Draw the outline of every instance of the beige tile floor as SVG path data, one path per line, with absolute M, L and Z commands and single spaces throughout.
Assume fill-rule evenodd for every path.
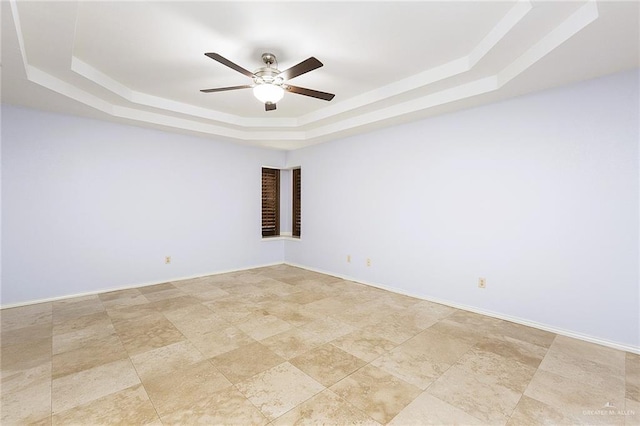
M 1 424 L 234 424 L 241 425 L 344 424 L 392 425 L 495 424 L 523 425 L 538 424 L 640 424 L 640 356 L 420 300 L 284 265 L 1 310 Z

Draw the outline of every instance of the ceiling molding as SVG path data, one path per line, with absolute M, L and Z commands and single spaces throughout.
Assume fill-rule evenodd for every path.
M 71 59 L 71 70 L 109 91 L 132 103 L 201 118 L 244 128 L 261 127 L 299 127 L 298 120 L 294 118 L 250 118 L 242 117 L 167 99 L 132 90 L 121 83 L 112 79 L 73 55 Z
M 498 90 L 600 17 L 596 0 L 589 0 L 563 20 L 550 32 L 540 35 L 535 43 L 500 69 L 494 70 L 492 74 L 469 81 L 454 82 L 453 86 L 440 89 L 429 93 L 428 88 L 435 83 L 468 73 L 513 32 L 534 7 L 529 0 L 518 0 L 512 7 L 475 46 L 467 55 L 427 70 L 297 117 L 245 117 L 136 91 L 72 54 L 68 59 L 69 71 L 102 89 L 89 91 L 67 76 L 56 76 L 30 63 L 23 32 L 17 0 L 10 0 L 10 8 L 17 35 L 22 62 L 28 80 L 111 116 L 236 140 L 251 144 L 281 147 L 283 142 L 303 142 L 307 145 L 381 122 L 403 117 L 443 105 Z M 115 95 L 122 102 L 117 102 L 108 94 Z
M 408 92 L 471 70 L 513 27 L 533 8 L 529 0 L 519 0 L 503 18 L 499 21 L 485 38 L 467 55 L 418 74 L 324 108 L 296 119 L 247 118 L 169 100 L 134 91 L 97 70 L 74 56 L 71 61 L 71 70 L 128 101 L 137 104 L 207 119 L 231 125 L 247 128 L 271 128 L 308 126 L 316 122 Z

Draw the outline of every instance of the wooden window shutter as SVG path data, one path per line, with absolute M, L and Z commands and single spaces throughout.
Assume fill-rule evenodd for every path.
M 292 219 L 293 220 L 292 227 L 292 235 L 299 237 L 301 236 L 301 169 L 293 169 L 293 198 L 292 202 L 293 206 Z
M 280 235 L 280 229 L 279 224 L 280 220 L 279 216 L 280 200 L 280 170 L 276 169 L 262 168 L 262 237 Z

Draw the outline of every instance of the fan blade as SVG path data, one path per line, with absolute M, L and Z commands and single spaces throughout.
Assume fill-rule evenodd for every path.
M 276 109 L 276 104 L 274 103 L 265 103 L 265 111 L 277 110 Z
M 308 72 L 323 66 L 323 65 L 319 60 L 314 57 L 311 57 L 306 60 L 286 70 L 281 72 L 278 76 L 283 78 L 285 80 L 289 80 Z
M 218 92 L 234 90 L 243 89 L 253 87 L 250 85 L 240 85 L 242 86 L 237 86 L 225 87 L 219 88 L 205 89 L 200 90 L 201 92 L 206 93 Z
M 328 101 L 330 101 L 334 98 L 335 94 L 328 93 L 300 87 L 295 86 L 287 85 L 286 90 L 293 93 L 302 95 L 316 98 Z
M 230 61 L 227 59 L 216 53 L 205 53 L 205 55 L 214 60 L 251 78 L 255 75 L 251 72 Z

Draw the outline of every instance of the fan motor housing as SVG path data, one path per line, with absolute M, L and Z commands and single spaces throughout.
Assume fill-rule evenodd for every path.
M 254 76 L 254 81 L 258 84 L 268 83 L 277 84 L 283 84 L 283 79 L 277 77 L 281 73 L 279 70 L 266 66 L 268 67 L 263 67 L 258 69 L 254 72 L 255 78 Z

